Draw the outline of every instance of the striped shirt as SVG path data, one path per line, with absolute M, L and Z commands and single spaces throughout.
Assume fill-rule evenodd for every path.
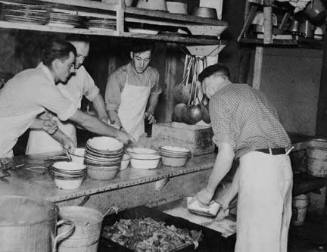
M 246 84 L 233 84 L 231 83 L 221 89 L 210 99 L 209 108 L 214 135 L 213 140 L 216 145 L 223 142 L 231 144 L 237 157 L 241 156 L 254 149 L 290 147 L 290 140 L 287 133 L 279 121 L 277 111 L 267 99 L 264 94 L 259 91 L 252 88 Z
M 154 68 L 149 65 L 144 72 L 140 74 L 136 72 L 133 66 L 129 62 L 129 64 L 123 66 L 117 69 L 114 73 L 109 76 L 107 83 L 105 94 L 105 101 L 107 110 L 118 110 L 121 100 L 121 94 L 125 86 L 128 74 L 128 79 L 129 85 L 142 86 L 151 86 L 151 94 L 156 93 L 161 93 L 161 89 L 159 83 L 159 75 L 158 71 Z

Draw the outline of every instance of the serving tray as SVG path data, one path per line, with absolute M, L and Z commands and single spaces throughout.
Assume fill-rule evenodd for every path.
M 109 225 L 113 225 L 117 221 L 121 219 L 133 219 L 146 217 L 150 217 L 157 221 L 163 221 L 167 225 L 173 225 L 178 228 L 185 228 L 191 230 L 202 231 L 202 238 L 197 249 L 194 248 L 193 244 L 186 247 L 182 247 L 177 250 L 181 252 L 192 251 L 211 252 L 212 251 L 219 252 L 230 252 L 234 251 L 235 237 L 223 238 L 220 233 L 201 226 L 190 222 L 182 218 L 175 217 L 162 212 L 154 208 L 145 207 L 144 205 L 139 207 L 131 208 L 120 212 L 117 214 L 108 215 L 103 222 L 103 227 Z M 132 250 L 122 246 L 105 237 L 102 232 L 100 244 L 99 248 L 99 252 L 115 251 L 120 252 L 128 252 Z

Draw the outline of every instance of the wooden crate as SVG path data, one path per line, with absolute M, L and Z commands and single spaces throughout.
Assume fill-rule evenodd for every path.
M 193 155 L 201 155 L 210 153 L 214 152 L 215 146 L 212 141 L 213 133 L 212 128 L 208 126 L 193 125 L 189 125 L 182 123 L 174 123 L 162 123 L 154 124 L 152 130 L 152 137 L 151 141 L 153 146 L 157 148 L 164 145 L 172 145 L 184 147 L 190 149 Z

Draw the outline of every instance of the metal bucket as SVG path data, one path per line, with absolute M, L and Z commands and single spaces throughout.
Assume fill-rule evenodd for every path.
M 98 244 L 100 236 L 101 228 L 103 217 L 102 213 L 94 209 L 85 207 L 77 206 L 65 206 L 60 208 L 59 213 L 59 217 L 71 220 L 75 225 L 75 231 L 71 236 L 64 240 L 60 241 L 58 248 L 58 252 L 97 252 Z
M 72 233 L 74 226 L 71 222 L 64 220 L 57 223 L 58 209 L 53 202 L 37 200 L 20 196 L 4 196 L 0 198 L 0 252 L 14 252 L 18 251 L 31 252 L 55 252 L 57 242 L 62 239 L 68 236 Z M 67 224 L 66 231 L 57 236 L 56 235 L 57 226 Z
M 327 148 L 315 147 L 310 147 L 308 148 L 307 149 L 307 157 L 308 157 L 307 161 L 308 173 L 313 176 L 320 177 L 327 177 Z

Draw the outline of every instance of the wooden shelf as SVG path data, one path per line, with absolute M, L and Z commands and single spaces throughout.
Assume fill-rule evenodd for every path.
M 273 47 L 299 47 L 317 49 L 321 49 L 323 44 L 323 40 L 308 39 L 304 38 L 292 39 L 273 39 L 273 43 L 269 44 L 265 44 L 263 43 L 263 39 L 251 38 L 242 38 L 239 43 L 242 44 L 252 45 L 256 46 Z
M 117 0 L 117 4 L 109 4 L 87 0 L 13 0 L 10 2 L 21 3 L 26 3 L 45 4 L 51 8 L 59 8 L 76 12 L 80 16 L 98 17 L 100 16 L 116 20 L 116 30 L 96 29 L 58 27 L 54 26 L 25 23 L 16 23 L 5 21 L 0 21 L 0 28 L 7 29 L 14 29 L 29 30 L 45 32 L 66 33 L 92 35 L 142 39 L 146 39 L 188 44 L 221 44 L 220 35 L 227 27 L 227 23 L 222 21 L 180 14 L 172 14 L 167 12 L 141 9 L 135 8 L 125 8 L 121 0 Z M 178 33 L 170 34 L 165 34 L 153 35 L 127 32 L 129 26 L 136 26 L 141 27 L 146 26 L 150 26 L 159 31 L 165 31 L 173 29 L 187 29 L 193 32 L 193 30 L 201 30 L 192 34 L 187 35 Z

